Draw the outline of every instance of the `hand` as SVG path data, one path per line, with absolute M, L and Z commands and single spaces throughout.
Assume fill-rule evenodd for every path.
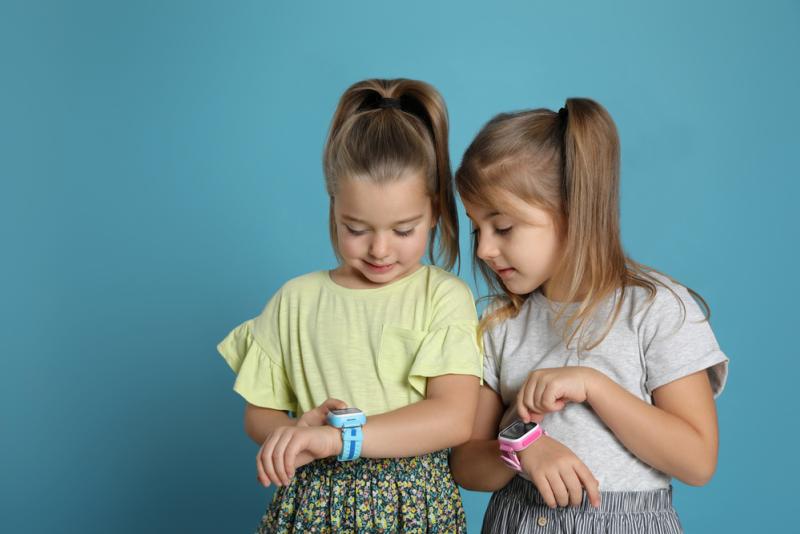
M 526 381 L 518 392 L 516 404 L 518 413 L 521 419 L 527 423 L 533 420 L 540 420 L 539 415 L 561 410 L 569 402 L 581 403 L 586 401 L 594 369 L 587 367 L 561 367 L 563 368 L 542 369 L 531 372 Z
M 579 506 L 582 501 L 582 492 L 585 487 L 590 502 L 595 508 L 599 508 L 600 504 L 599 484 L 591 472 L 579 458 L 568 448 L 559 442 L 547 436 L 542 436 L 523 451 L 517 453 L 524 470 L 529 476 L 549 507 L 554 508 L 558 506 Z
M 272 482 L 278 486 L 289 485 L 297 467 L 318 459 L 340 454 L 342 447 L 341 430 L 328 426 L 285 426 L 278 428 L 268 435 L 257 455 L 257 462 L 258 480 L 267 488 Z
M 313 426 L 321 426 L 327 423 L 327 415 L 331 410 L 348 408 L 348 406 L 346 402 L 333 398 L 329 398 L 317 407 L 303 414 L 298 420 L 296 424 L 298 426 L 304 426 L 308 427 Z

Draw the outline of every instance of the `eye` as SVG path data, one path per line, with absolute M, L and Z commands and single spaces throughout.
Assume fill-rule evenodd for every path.
M 404 230 L 397 230 L 399 229 L 394 230 L 395 234 L 401 237 L 407 237 L 414 233 L 414 228 L 410 228 L 412 229 Z
M 345 227 L 351 235 L 358 236 L 362 236 L 368 231 L 364 230 L 356 230 L 345 224 Z
M 512 226 L 509 226 L 505 228 L 496 228 L 495 231 L 498 235 L 505 235 L 509 233 L 512 229 Z

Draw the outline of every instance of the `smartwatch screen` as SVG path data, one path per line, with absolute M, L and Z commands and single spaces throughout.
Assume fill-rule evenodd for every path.
M 538 426 L 535 422 L 526 423 L 522 421 L 516 421 L 503 430 L 500 435 L 504 438 L 512 440 L 515 440 L 520 438 Z
M 350 408 L 331 410 L 331 413 L 338 416 L 345 415 L 360 413 L 361 411 L 360 409 L 350 407 L 352 408 Z

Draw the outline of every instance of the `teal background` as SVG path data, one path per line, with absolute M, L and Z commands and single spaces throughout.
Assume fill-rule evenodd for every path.
M 251 532 L 269 495 L 255 483 L 254 446 L 242 432 L 242 401 L 231 389 L 234 376 L 213 347 L 234 325 L 258 313 L 272 292 L 291 276 L 335 265 L 327 238 L 327 208 L 320 163 L 323 140 L 338 97 L 351 82 L 370 77 L 409 77 L 427 80 L 440 89 L 449 104 L 453 166 L 481 125 L 497 112 L 539 106 L 557 109 L 567 96 L 589 96 L 606 105 L 618 124 L 623 147 L 622 210 L 624 244 L 634 258 L 663 270 L 699 291 L 711 303 L 714 331 L 732 362 L 728 387 L 719 401 L 721 440 L 718 472 L 710 484 L 698 489 L 676 484 L 675 501 L 687 532 L 774 532 L 789 518 L 799 475 L 794 387 L 800 366 L 797 345 L 797 244 L 800 5 L 796 1 L 740 2 L 385 2 L 354 0 L 331 2 L 106 2 L 0 1 L 0 191 L 2 376 L 0 380 L 0 531 L 7 532 Z M 488 495 L 464 491 L 471 532 L 477 532 Z M 468 260 L 460 275 L 473 280 Z

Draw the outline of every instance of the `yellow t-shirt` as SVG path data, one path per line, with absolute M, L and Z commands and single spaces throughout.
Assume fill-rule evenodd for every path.
M 271 298 L 260 315 L 239 325 L 218 345 L 217 349 L 237 375 L 234 389 L 253 405 L 293 412 L 299 415 L 314 408 L 330 397 L 338 398 L 372 416 L 406 406 L 425 398 L 427 378 L 447 374 L 464 374 L 482 377 L 482 352 L 477 339 L 477 314 L 472 294 L 468 286 L 456 276 L 437 267 L 425 265 L 410 275 L 388 285 L 371 289 L 351 289 L 335 284 L 327 271 L 318 271 L 290 280 Z

